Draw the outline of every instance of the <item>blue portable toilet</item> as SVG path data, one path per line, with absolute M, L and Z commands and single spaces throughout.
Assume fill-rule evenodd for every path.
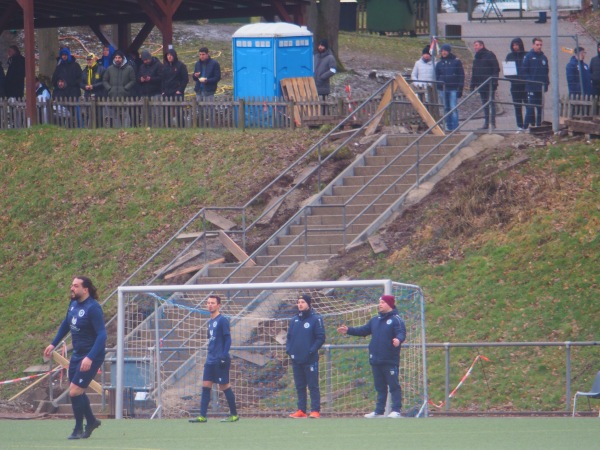
M 243 26 L 233 34 L 233 82 L 234 98 L 264 97 L 280 97 L 282 93 L 280 83 L 282 79 L 288 78 L 313 76 L 313 35 L 307 28 L 288 23 L 257 23 Z

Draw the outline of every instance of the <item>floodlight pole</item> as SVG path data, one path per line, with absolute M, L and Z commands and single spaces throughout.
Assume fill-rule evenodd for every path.
M 116 379 L 115 402 L 115 419 L 123 419 L 123 397 L 124 375 L 124 331 L 125 321 L 124 310 L 125 312 L 124 303 L 124 293 L 119 289 L 118 294 L 117 325 L 117 344 Z
M 430 42 L 434 37 L 438 35 L 437 30 L 437 4 L 438 4 L 437 0 L 429 0 L 429 26 Z

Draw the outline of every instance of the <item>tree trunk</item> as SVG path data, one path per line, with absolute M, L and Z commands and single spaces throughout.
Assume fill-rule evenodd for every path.
M 338 69 L 340 72 L 345 70 L 338 56 L 338 40 L 340 12 L 340 4 L 339 0 L 322 0 L 317 4 L 316 0 L 312 0 L 310 5 L 307 9 L 307 27 L 313 32 L 313 36 L 315 51 L 319 41 L 322 39 L 327 39 L 330 48 L 336 60 Z

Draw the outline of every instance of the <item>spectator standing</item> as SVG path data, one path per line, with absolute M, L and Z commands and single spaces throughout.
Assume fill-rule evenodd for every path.
M 515 75 L 510 75 L 504 74 L 505 78 L 510 79 L 510 90 L 516 117 L 517 133 L 522 132 L 524 128 L 523 111 L 523 105 L 525 105 L 527 101 L 527 97 L 525 87 L 525 83 L 523 79 L 523 70 L 522 66 L 525 53 L 524 45 L 521 38 L 514 38 L 510 44 L 510 52 L 506 55 L 505 62 L 514 62 L 516 73 Z
M 478 40 L 474 42 L 475 55 L 472 67 L 472 72 L 470 86 L 471 92 L 480 86 L 479 94 L 481 101 L 484 106 L 484 123 L 481 129 L 495 129 L 496 125 L 496 107 L 494 101 L 495 96 L 498 85 L 498 79 L 500 71 L 498 61 L 495 54 L 486 48 L 483 40 Z
M 297 394 L 297 411 L 288 417 L 295 418 L 307 418 L 307 386 L 310 393 L 311 407 L 309 418 L 320 418 L 320 399 L 318 353 L 325 341 L 325 330 L 321 316 L 311 308 L 312 300 L 309 295 L 303 294 L 297 301 L 298 314 L 291 319 L 288 328 L 286 344 L 286 353 L 291 357 L 294 378 Z
M 419 89 L 425 89 L 425 100 L 428 104 L 430 101 L 430 95 L 431 83 L 428 83 L 435 80 L 435 70 L 431 56 L 429 46 L 425 46 L 422 51 L 422 56 L 415 63 L 411 75 L 412 85 Z
M 105 72 L 103 78 L 103 85 L 109 98 L 128 97 L 131 95 L 131 90 L 135 84 L 135 72 L 132 66 L 127 64 L 127 60 L 122 51 L 118 50 L 114 52 L 113 59 L 113 63 Z
M 325 39 L 321 39 L 318 44 L 317 51 L 314 56 L 314 74 L 315 82 L 318 94 L 324 101 L 330 93 L 330 78 L 335 75 L 337 70 L 336 65 L 336 60 L 329 47 L 328 41 Z
M 72 98 L 79 98 L 81 94 L 80 85 L 82 70 L 80 66 L 70 52 L 69 48 L 62 48 L 59 53 L 59 60 L 52 76 L 52 83 L 55 90 L 58 86 L 58 80 L 62 79 L 66 86 L 65 97 Z
M 111 45 L 104 45 L 103 50 L 102 57 L 98 60 L 98 64 L 104 68 L 106 70 L 111 64 L 112 66 L 114 51 L 115 53 L 115 48 Z
M 369 360 L 372 370 L 377 398 L 375 410 L 371 413 L 365 414 L 364 418 L 401 418 L 402 394 L 399 378 L 399 366 L 401 345 L 406 337 L 406 331 L 405 324 L 395 307 L 395 298 L 391 295 L 384 295 L 379 298 L 378 316 L 374 317 L 365 325 L 358 327 L 350 327 L 343 325 L 337 328 L 338 333 L 354 336 L 361 336 L 365 337 L 371 335 L 371 340 L 369 344 Z M 391 412 L 386 416 L 384 415 L 388 390 L 391 397 Z
M 189 420 L 190 423 L 204 423 L 208 421 L 207 416 L 212 386 L 216 382 L 225 396 L 230 410 L 230 415 L 220 422 L 235 422 L 239 420 L 236 407 L 235 396 L 229 382 L 229 377 L 231 362 L 229 352 L 231 345 L 230 321 L 220 313 L 221 301 L 219 295 L 210 295 L 206 302 L 206 307 L 211 316 L 208 322 L 208 348 L 206 361 L 204 367 L 200 411 L 200 416 Z
M 197 101 L 208 100 L 213 100 L 216 92 L 218 83 L 221 78 L 221 71 L 219 63 L 210 56 L 209 51 L 207 47 L 201 47 L 199 50 L 199 60 L 195 63 L 194 72 L 192 77 L 195 81 L 195 89 Z
M 141 55 L 142 63 L 139 69 L 138 76 L 139 94 L 144 97 L 154 97 L 161 94 L 161 88 L 162 80 L 161 75 L 163 68 L 163 66 L 157 58 L 152 56 L 148 50 L 142 50 Z
M 456 108 L 458 99 L 461 97 L 464 89 L 464 69 L 462 63 L 451 51 L 451 46 L 448 44 L 442 44 L 440 51 L 441 60 L 436 63 L 435 71 L 436 81 L 443 83 L 438 85 L 439 94 L 443 101 L 445 114 L 448 114 L 452 109 Z M 446 131 L 452 131 L 458 128 L 459 118 L 458 112 L 456 109 L 450 114 L 446 116 Z
M 173 49 L 169 49 L 166 54 L 162 77 L 162 95 L 166 97 L 173 97 L 183 99 L 184 93 L 189 80 L 188 75 L 188 71 L 186 65 L 178 59 L 177 52 Z
M 86 56 L 86 66 L 82 71 L 80 86 L 84 93 L 84 98 L 97 97 L 103 97 L 106 93 L 103 83 L 104 68 L 97 63 L 96 57 L 92 52 Z
M 5 96 L 9 98 L 16 98 L 20 99 L 24 97 L 25 81 L 25 59 L 17 46 L 11 45 L 8 49 L 8 55 L 7 68 L 5 78 Z
M 600 42 L 598 42 L 597 49 L 597 54 L 591 59 L 590 64 L 590 72 L 592 81 L 593 89 L 593 95 L 600 96 Z
M 585 49 L 582 47 L 578 47 L 574 49 L 574 54 L 566 66 L 566 75 L 568 86 L 569 96 L 574 97 L 582 95 L 585 96 L 589 96 L 593 94 L 593 90 L 591 74 L 589 66 L 584 61 L 586 53 Z
M 70 383 L 69 393 L 75 420 L 75 427 L 68 439 L 85 439 L 90 437 L 93 431 L 101 425 L 101 421 L 95 418 L 85 391 L 98 372 L 105 359 L 105 347 L 107 335 L 105 328 L 102 308 L 97 301 L 97 291 L 91 280 L 86 277 L 80 276 L 73 279 L 71 287 L 71 301 L 64 320 L 61 324 L 55 337 L 52 342 L 44 351 L 44 357 L 51 358 L 52 352 L 65 336 L 70 332 L 72 339 L 73 350 L 69 365 L 68 374 Z M 84 417 L 87 423 L 84 431 L 83 425 Z
M 527 102 L 525 119 L 524 120 L 524 130 L 531 126 L 540 126 L 542 121 L 543 103 L 543 93 L 547 92 L 549 84 L 549 67 L 548 60 L 542 50 L 543 43 L 542 39 L 535 37 L 532 41 L 533 45 L 532 49 L 526 54 L 523 60 L 523 77 L 526 82 Z

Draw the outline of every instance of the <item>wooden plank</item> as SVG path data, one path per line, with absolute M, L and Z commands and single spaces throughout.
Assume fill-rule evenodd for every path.
M 153 272 L 155 275 L 164 274 L 169 271 L 175 270 L 178 267 L 195 258 L 203 253 L 201 250 L 193 250 L 183 255 L 175 261 Z
M 27 367 L 24 371 L 24 373 L 41 373 L 46 372 L 50 369 L 49 368 L 47 364 L 42 364 L 44 365 L 35 365 Z
M 269 210 L 256 224 L 263 225 L 269 225 L 275 215 L 280 208 L 284 202 L 280 202 L 282 196 L 278 196 L 270 199 L 262 212 Z M 279 202 L 276 206 L 272 206 Z
M 196 265 L 185 268 L 169 274 L 164 277 L 165 280 L 169 280 L 178 276 L 196 272 L 208 265 L 219 264 L 225 262 L 225 258 L 217 258 L 219 259 L 212 260 L 204 264 Z
M 319 96 L 317 91 L 315 82 L 313 77 L 298 77 L 294 78 L 288 78 L 281 80 L 282 93 L 286 101 L 298 102 L 315 101 L 319 101 Z M 310 117 L 321 115 L 321 109 L 319 103 L 305 105 L 294 105 L 294 120 L 297 125 L 301 125 L 305 115 Z
M 248 256 L 241 247 L 240 247 L 223 231 L 219 231 L 219 239 L 224 246 L 241 262 L 245 261 L 248 257 Z M 257 264 L 253 260 L 249 260 L 247 264 L 251 267 L 255 266 Z
M 235 223 L 211 210 L 207 210 L 204 214 L 205 219 L 223 230 L 229 231 L 237 226 Z
M 52 352 L 52 357 L 54 361 L 58 364 L 60 364 L 63 368 L 67 369 L 69 366 L 69 360 L 65 358 L 61 355 L 55 351 Z M 89 386 L 94 391 L 99 394 L 103 393 L 102 387 L 97 381 L 93 380 L 92 380 Z
M 570 131 L 580 133 L 600 135 L 600 124 L 592 122 L 587 121 L 575 120 L 566 120 L 565 123 L 568 127 Z
M 406 81 L 402 75 L 397 75 L 394 82 L 387 88 L 377 109 L 376 113 L 379 113 L 388 106 L 388 105 L 393 99 L 394 92 L 399 88 L 415 108 L 428 126 L 431 127 L 435 124 L 435 120 Z M 372 135 L 376 130 L 384 114 L 378 114 L 365 131 L 365 136 Z M 432 130 L 434 135 L 440 136 L 444 136 L 445 134 L 438 124 Z

